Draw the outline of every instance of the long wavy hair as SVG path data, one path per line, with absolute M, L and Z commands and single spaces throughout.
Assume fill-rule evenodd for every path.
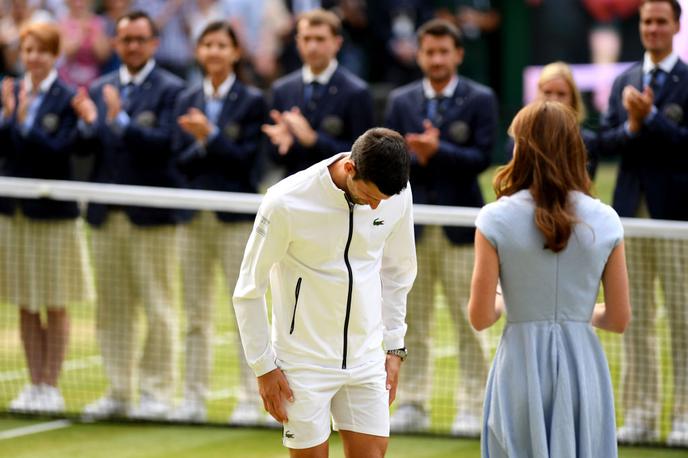
M 545 248 L 558 253 L 566 247 L 576 221 L 576 216 L 570 204 L 569 195 L 570 191 L 579 191 L 589 196 L 591 183 L 585 167 L 586 159 L 586 151 L 580 132 L 575 112 L 569 107 L 559 102 L 547 101 L 536 101 L 526 106 L 518 112 L 509 129 L 509 133 L 515 140 L 514 156 L 508 164 L 499 169 L 493 181 L 493 186 L 497 197 L 508 196 L 524 189 L 529 189 L 535 202 L 535 223 L 546 239 Z

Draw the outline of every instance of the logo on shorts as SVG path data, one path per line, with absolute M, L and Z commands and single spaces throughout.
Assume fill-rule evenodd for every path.
M 373 220 L 373 225 L 376 226 L 384 225 L 384 220 L 382 220 L 378 218 L 377 218 Z
M 286 438 L 292 439 L 296 436 L 291 431 L 287 430 L 286 429 L 284 434 Z

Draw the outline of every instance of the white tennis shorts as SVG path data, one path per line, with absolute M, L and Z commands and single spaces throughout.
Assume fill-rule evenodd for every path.
M 285 374 L 294 396 L 294 403 L 287 403 L 286 409 L 289 421 L 283 424 L 283 445 L 289 448 L 298 449 L 308 448 L 321 444 L 327 440 L 331 432 L 330 419 L 335 430 L 343 430 L 385 437 L 389 437 L 389 393 L 386 388 L 386 375 L 384 359 L 378 359 L 356 367 L 344 369 L 307 366 L 300 364 L 294 365 L 281 361 L 277 362 Z

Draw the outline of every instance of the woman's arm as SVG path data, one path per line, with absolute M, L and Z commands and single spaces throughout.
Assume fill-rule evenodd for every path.
M 603 273 L 602 280 L 604 291 L 605 303 L 596 304 L 592 318 L 592 325 L 601 329 L 618 333 L 623 333 L 631 319 L 631 307 L 629 297 L 627 271 L 623 241 L 618 246 L 614 248 L 608 260 Z
M 492 325 L 500 318 L 503 308 L 503 302 L 498 308 L 496 299 L 499 274 L 499 260 L 497 252 L 480 230 L 476 229 L 475 242 L 475 258 L 470 297 L 468 305 L 469 321 L 474 328 L 479 331 L 487 328 Z

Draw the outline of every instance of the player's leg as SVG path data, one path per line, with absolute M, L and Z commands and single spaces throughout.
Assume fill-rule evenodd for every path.
M 285 401 L 285 405 L 288 421 L 283 424 L 283 445 L 290 449 L 291 457 L 327 457 L 327 443 L 331 430 L 331 404 L 333 398 L 344 382 L 340 368 L 333 369 L 290 364 L 280 360 L 278 364 L 287 379 L 289 386 L 293 393 L 293 402 Z
M 342 439 L 345 456 L 348 458 L 380 458 L 384 457 L 388 446 L 389 438 L 343 430 L 338 431 Z
M 341 387 L 332 400 L 332 413 L 335 429 L 339 431 L 344 447 L 346 458 L 382 458 L 386 452 L 390 428 L 389 424 L 389 393 L 386 388 L 386 375 L 384 359 L 369 362 L 347 370 L 347 384 Z
M 290 448 L 289 450 L 291 458 L 327 458 L 329 454 L 329 447 L 328 440 L 322 443 L 313 447 L 302 449 L 296 449 Z

